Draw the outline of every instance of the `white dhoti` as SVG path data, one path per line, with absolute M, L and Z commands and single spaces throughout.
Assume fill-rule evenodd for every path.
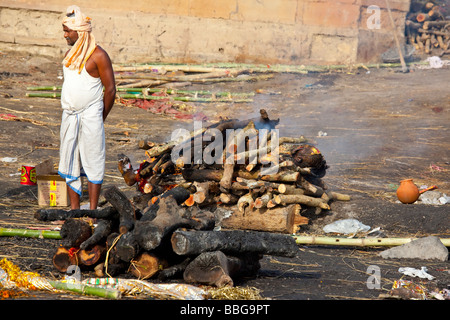
M 64 66 L 64 82 L 61 97 L 61 103 L 63 110 L 60 134 L 60 158 L 58 172 L 62 177 L 66 179 L 66 183 L 76 192 L 80 195 L 82 194 L 81 176 L 86 176 L 89 182 L 100 185 L 103 181 L 105 169 L 105 138 L 103 120 L 103 87 L 100 78 L 95 78 L 89 75 L 85 68 L 79 73 L 75 70 L 70 70 Z

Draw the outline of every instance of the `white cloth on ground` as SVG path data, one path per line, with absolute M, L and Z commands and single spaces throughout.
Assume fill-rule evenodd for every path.
M 103 181 L 105 169 L 105 139 L 103 119 L 103 86 L 100 78 L 91 77 L 84 67 L 81 73 L 63 66 L 64 76 L 64 81 L 61 96 L 61 103 L 63 111 L 61 124 L 60 137 L 60 158 L 58 172 L 62 177 L 66 179 L 66 183 L 81 196 L 82 192 L 81 176 L 86 174 L 88 181 L 100 185 Z

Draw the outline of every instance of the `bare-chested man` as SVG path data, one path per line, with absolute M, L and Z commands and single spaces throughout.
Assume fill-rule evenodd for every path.
M 61 96 L 61 103 L 63 111 L 60 138 L 60 158 L 58 173 L 66 179 L 72 209 L 80 209 L 80 198 L 82 191 L 81 176 L 86 176 L 88 180 L 88 189 L 90 204 L 90 209 L 96 209 L 103 181 L 105 168 L 105 143 L 104 122 L 113 106 L 116 92 L 114 74 L 111 61 L 106 51 L 95 43 L 95 39 L 91 32 L 91 19 L 83 14 L 78 6 L 70 6 L 63 21 L 64 38 L 72 48 L 67 52 L 63 61 L 64 81 Z

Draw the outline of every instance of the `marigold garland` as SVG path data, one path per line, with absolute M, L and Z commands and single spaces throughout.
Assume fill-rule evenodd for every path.
M 5 258 L 0 261 L 0 268 L 4 270 L 8 274 L 9 280 L 15 283 L 18 287 L 33 290 L 38 290 L 29 280 L 34 277 L 39 277 L 39 274 L 31 272 L 27 272 L 21 271 L 19 267 L 15 265 L 11 262 Z

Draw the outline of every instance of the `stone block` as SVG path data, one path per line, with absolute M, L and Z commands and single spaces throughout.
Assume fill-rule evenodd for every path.
M 306 25 L 312 25 L 323 26 L 331 28 L 357 28 L 360 14 L 360 9 L 359 5 L 330 1 L 324 2 L 305 2 L 303 9 L 302 22 Z
M 266 1 L 244 0 L 237 0 L 236 11 L 230 18 L 245 21 L 266 22 L 270 22 L 286 24 L 291 24 L 295 23 L 297 6 L 297 0 Z
M 311 49 L 309 58 L 313 61 L 320 61 L 330 63 L 334 63 L 338 64 L 345 63 L 351 63 L 355 61 L 356 55 L 357 41 L 358 41 L 356 37 L 346 37 L 334 35 L 329 35 L 317 34 L 313 36 L 311 44 Z

